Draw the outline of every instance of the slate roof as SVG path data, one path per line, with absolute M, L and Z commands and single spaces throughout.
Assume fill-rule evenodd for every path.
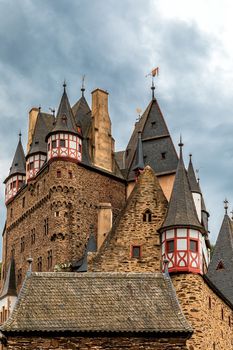
M 145 165 L 144 163 L 143 152 L 142 143 L 141 134 L 139 131 L 138 135 L 138 139 L 136 153 L 135 158 L 136 156 L 136 160 L 134 168 L 131 170 L 133 170 L 142 169 L 140 170 L 144 169 Z
M 47 135 L 53 128 L 55 119 L 53 115 L 41 112 L 39 112 L 37 118 L 35 126 L 34 133 L 32 139 L 32 143 L 30 147 L 30 149 L 27 155 L 27 157 L 33 154 L 38 153 L 42 153 L 47 154 L 47 144 L 45 140 Z
M 6 277 L 3 288 L 0 295 L 0 300 L 6 296 L 17 296 L 16 284 L 15 269 L 15 262 L 13 258 L 12 258 L 9 265 Z
M 180 150 L 180 157 L 177 169 L 174 183 L 167 214 L 166 218 L 163 224 L 162 229 L 163 230 L 169 227 L 192 227 L 203 231 L 204 229 L 200 223 L 198 219 L 192 194 L 190 190 L 187 173 L 185 167 L 183 160 L 182 151 L 182 144 Z
M 190 154 L 190 159 L 188 168 L 188 172 L 187 173 L 190 186 L 191 191 L 194 192 L 201 194 L 201 190 L 195 174 L 192 162 L 191 156 Z
M 13 175 L 20 174 L 25 175 L 26 173 L 26 163 L 25 156 L 21 141 L 21 137 L 20 136 L 18 143 L 16 151 L 11 165 L 9 174 L 7 178 L 4 182 L 5 184 L 9 177 Z
M 75 104 L 72 108 L 73 113 L 76 124 L 80 126 L 82 130 L 82 133 L 83 137 L 88 137 L 89 132 L 91 127 L 92 118 L 91 114 L 91 110 L 84 96 L 81 96 L 81 97 Z
M 17 303 L 10 317 L 0 329 L 3 333 L 13 331 L 23 332 L 34 331 L 45 331 L 104 332 L 150 332 L 161 333 L 165 332 L 190 334 L 192 330 L 185 318 L 178 303 L 170 278 L 158 273 L 70 273 L 35 273 L 29 274 L 24 283 Z
M 176 151 L 172 141 L 166 124 L 156 99 L 153 98 L 140 119 L 136 124 L 132 135 L 126 149 L 125 166 L 128 171 L 127 174 L 127 179 L 130 180 L 134 179 L 135 175 L 133 169 L 135 167 L 136 159 L 136 152 L 138 137 L 138 132 L 142 132 L 142 146 L 145 166 L 150 165 L 158 176 L 166 173 L 175 173 L 177 167 L 178 159 Z M 165 158 L 162 158 L 162 153 L 165 153 Z
M 233 231 L 232 222 L 227 213 L 224 217 L 219 234 L 217 239 L 212 258 L 209 265 L 208 269 L 207 276 L 211 281 L 224 295 L 233 305 L 233 275 L 232 271 L 233 263 Z M 223 262 L 223 269 L 217 269 L 219 262 Z

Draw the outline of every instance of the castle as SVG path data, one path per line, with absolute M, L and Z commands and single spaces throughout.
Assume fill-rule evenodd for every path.
M 211 261 L 208 225 L 209 216 L 199 184 L 196 178 L 191 157 L 187 171 L 182 156 L 183 142 L 179 143 L 180 152 L 178 156 L 152 87 L 152 98 L 141 118 L 137 121 L 125 151 L 115 152 L 108 106 L 108 93 L 100 89 L 92 91 L 92 105 L 90 109 L 84 95 L 85 89 L 81 88 L 81 96 L 71 108 L 65 85 L 56 115 L 42 112 L 41 108 L 32 108 L 29 114 L 28 138 L 26 156 L 23 149 L 20 135 L 17 147 L 9 173 L 4 182 L 7 214 L 3 235 L 0 308 L 1 324 L 1 349 L 171 349 L 204 350 L 233 349 L 233 224 L 226 211 Z

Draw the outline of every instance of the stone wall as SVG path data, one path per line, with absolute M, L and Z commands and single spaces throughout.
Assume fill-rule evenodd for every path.
M 186 340 L 180 337 L 173 338 L 171 337 L 164 338 L 148 337 L 121 337 L 117 336 L 99 337 L 76 337 L 72 336 L 70 337 L 63 335 L 63 337 L 25 337 L 16 336 L 14 337 L 9 337 L 7 341 L 7 345 L 3 347 L 3 350 L 51 350 L 55 349 L 60 350 L 64 349 L 69 350 L 79 349 L 84 350 L 95 349 L 102 350 L 100 349 L 109 350 L 123 350 L 128 349 L 137 350 L 141 349 L 146 350 L 188 350 L 185 344 Z
M 160 235 L 157 230 L 160 228 L 165 217 L 167 209 L 167 201 L 164 195 L 157 179 L 153 171 L 150 167 L 146 167 L 142 174 L 141 174 L 137 183 L 127 202 L 127 205 L 121 214 L 119 219 L 108 236 L 97 254 L 93 253 L 89 254 L 89 259 L 88 270 L 93 271 L 111 271 L 134 272 L 150 272 L 161 271 L 161 252 Z M 140 256 L 133 257 L 132 247 L 140 247 Z
M 42 258 L 42 271 L 53 271 L 55 265 L 63 263 L 67 264 L 74 262 L 82 257 L 87 239 L 91 231 L 97 234 L 97 224 L 98 206 L 100 202 L 111 202 L 114 219 L 120 211 L 125 202 L 125 186 L 124 182 L 113 177 L 109 176 L 104 173 L 94 171 L 72 162 L 60 161 L 53 161 L 37 176 L 36 180 L 28 183 L 28 184 L 7 207 L 6 246 L 3 263 L 4 277 L 13 251 L 16 267 L 16 277 L 20 273 L 23 279 L 27 270 L 27 258 L 31 256 L 34 259 L 32 267 L 34 271 L 38 271 L 40 263 L 38 259 Z M 49 256 L 52 250 L 52 259 L 49 260 Z M 48 224 L 46 229 L 46 219 L 48 219 Z M 18 287 L 22 284 L 19 279 Z M 60 175 L 56 172 L 60 171 Z
M 180 274 L 172 276 L 172 281 L 176 290 L 177 295 L 184 314 L 194 329 L 194 333 L 188 342 L 188 350 L 228 350 L 233 349 L 233 311 L 206 283 L 202 276 L 193 274 Z

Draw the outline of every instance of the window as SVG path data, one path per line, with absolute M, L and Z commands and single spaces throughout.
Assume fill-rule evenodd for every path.
M 156 121 L 152 121 L 151 123 L 151 127 L 154 128 L 156 128 Z
M 218 265 L 217 266 L 216 270 L 223 270 L 224 269 L 224 265 L 222 261 L 219 261 Z
M 29 163 L 29 170 L 33 170 L 34 168 L 34 162 L 33 161 Z
M 197 253 L 198 251 L 198 241 L 194 240 L 190 240 L 190 251 L 193 252 Z
M 61 170 L 57 170 L 57 178 L 61 178 Z
M 65 147 L 65 140 L 64 139 L 60 139 L 60 147 Z
M 80 143 L 78 146 L 78 150 L 81 154 L 82 150 L 82 145 Z
M 161 159 L 166 159 L 166 152 L 162 152 L 161 155 Z
M 221 319 L 224 320 L 224 311 L 222 307 L 221 312 Z
M 22 281 L 22 271 L 21 267 L 18 271 L 17 276 L 17 281 L 19 285 Z
M 216 346 L 214 341 L 213 346 L 213 350 L 216 350 Z
M 48 264 L 48 268 L 49 270 L 52 266 L 52 250 L 49 250 L 48 253 L 48 258 L 47 256 Z
M 22 208 L 26 207 L 25 206 L 25 197 L 23 197 L 22 200 Z
M 10 217 L 13 218 L 13 208 L 11 208 L 10 213 Z
M 44 234 L 47 235 L 48 233 L 49 226 L 48 219 L 47 217 L 45 220 L 44 218 Z
M 37 262 L 37 268 L 38 272 L 41 272 L 42 270 L 42 257 L 38 257 Z
M 56 140 L 53 140 L 52 143 L 52 149 L 56 148 Z
M 167 243 L 167 253 L 173 253 L 174 251 L 174 240 L 168 240 Z
M 32 245 L 35 244 L 36 238 L 35 229 L 34 227 L 31 231 L 31 243 Z
M 150 210 L 148 208 L 143 214 L 143 222 L 151 222 L 152 218 L 152 214 Z
M 19 190 L 21 188 L 23 184 L 23 180 L 18 180 L 18 184 Z
M 68 171 L 68 178 L 71 179 L 73 178 L 72 171 Z
M 212 305 L 211 301 L 211 297 L 209 297 L 209 309 L 211 309 Z
M 13 188 L 16 188 L 16 181 L 13 181 Z
M 24 252 L 25 248 L 25 237 L 23 236 L 21 237 L 20 246 L 20 251 L 21 253 Z
M 132 258 L 137 258 L 138 260 L 141 256 L 141 246 L 132 246 L 131 255 Z
M 54 214 L 55 217 L 59 217 L 60 216 L 60 212 L 58 211 L 57 210 Z
M 230 317 L 229 315 L 228 320 L 229 327 L 231 327 L 231 315 Z
M 48 151 L 50 151 L 50 143 L 48 143 Z

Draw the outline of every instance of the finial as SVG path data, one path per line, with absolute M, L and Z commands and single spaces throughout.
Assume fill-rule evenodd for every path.
M 85 75 L 83 75 L 82 78 L 82 88 L 81 86 L 82 98 L 84 95 L 85 87 L 84 83 L 85 79 Z
M 166 277 L 169 277 L 169 273 L 168 268 L 169 263 L 168 259 L 164 259 L 163 261 L 164 265 L 164 273 Z
M 28 272 L 31 273 L 32 271 L 32 264 L 33 260 L 30 256 L 27 260 L 27 261 L 29 265 Z
M 225 199 L 223 203 L 224 203 L 225 214 L 227 215 L 228 211 L 228 205 L 229 203 L 227 199 Z
M 230 213 L 231 213 L 231 218 L 233 221 L 233 208 Z
M 199 169 L 197 169 L 195 170 L 196 174 L 197 182 L 199 183 L 200 182 L 199 173 Z
M 40 114 L 41 111 L 41 106 L 40 104 L 38 108 Z
M 63 83 L 64 93 L 66 91 L 66 87 L 67 85 L 65 79 Z
M 154 101 L 155 97 L 155 93 L 154 95 L 155 88 L 154 81 L 154 77 L 152 74 L 152 84 L 151 88 L 152 92 L 152 98 Z
M 19 141 L 21 141 L 21 138 L 22 134 L 20 129 L 19 136 Z
M 52 112 L 52 115 L 55 116 L 55 109 L 51 108 L 48 109 Z
M 190 158 L 190 163 L 192 160 L 192 154 L 190 152 L 189 156 Z

